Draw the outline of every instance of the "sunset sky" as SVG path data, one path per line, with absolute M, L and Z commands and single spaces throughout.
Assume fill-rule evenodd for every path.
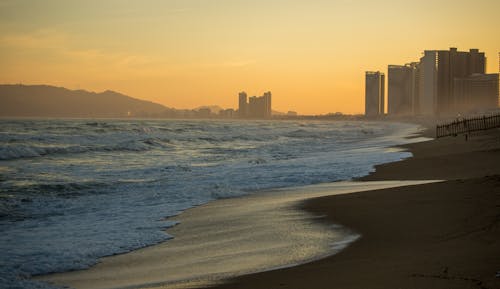
M 454 46 L 461 50 L 477 48 L 487 53 L 489 73 L 498 73 L 498 53 L 500 49 L 500 0 L 463 0 L 246 0 L 145 0 L 141 1 L 111 0 L 85 0 L 80 1 L 56 0 L 0 0 L 0 83 L 47 84 L 94 91 L 113 90 L 135 97 L 153 101 L 175 108 L 192 108 L 202 105 L 219 105 L 225 108 L 237 108 L 237 92 L 244 90 L 250 95 L 260 95 L 265 91 L 271 90 L 273 94 L 273 109 L 283 111 L 293 110 L 303 114 L 322 114 L 330 112 L 362 113 L 364 109 L 364 70 L 387 70 L 387 65 L 417 61 L 424 49 L 447 49 Z

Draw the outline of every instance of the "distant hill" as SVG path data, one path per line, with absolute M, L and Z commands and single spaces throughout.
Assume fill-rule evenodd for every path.
M 45 85 L 0 85 L 0 117 L 124 117 L 128 116 L 139 117 L 153 117 L 167 114 L 173 110 L 162 105 L 148 101 L 145 101 L 134 98 L 109 90 L 99 93 L 91 92 L 83 90 L 71 90 L 64 88 Z

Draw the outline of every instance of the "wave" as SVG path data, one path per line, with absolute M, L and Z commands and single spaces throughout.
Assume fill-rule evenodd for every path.
M 107 192 L 107 188 L 112 186 L 109 184 L 98 182 L 72 182 L 62 183 L 40 183 L 8 188 L 2 188 L 0 195 L 0 220 L 5 219 L 12 221 L 20 221 L 29 218 L 39 217 L 47 214 L 40 210 L 36 210 L 36 213 L 25 213 L 26 205 L 36 206 L 40 206 L 40 200 L 52 197 L 67 199 L 82 196 L 87 196 L 91 194 L 101 194 Z
M 27 145 L 25 144 L 7 145 L 0 147 L 0 160 L 12 160 L 26 158 L 33 158 L 51 155 L 52 156 L 58 155 L 79 154 L 93 152 L 101 152 L 124 151 L 136 152 L 147 151 L 154 148 L 169 149 L 169 140 L 165 140 L 152 138 L 147 139 L 126 141 L 115 145 L 80 145 L 58 146 Z
M 100 257 L 119 253 L 153 244 L 170 238 L 163 230 L 172 225 L 165 217 L 175 215 L 186 209 L 212 200 L 238 196 L 258 190 L 348 179 L 368 173 L 375 164 L 396 160 L 406 156 L 400 152 L 387 152 L 384 148 L 409 141 L 398 136 L 409 129 L 405 126 L 382 124 L 378 127 L 367 123 L 350 123 L 348 128 L 342 128 L 343 122 L 316 122 L 301 124 L 290 122 L 248 122 L 124 121 L 84 121 L 51 121 L 46 122 L 14 123 L 0 133 L 0 238 L 0 247 L 3 253 L 0 259 L 0 284 L 12 288 L 42 288 L 23 278 L 35 274 L 80 269 L 95 263 Z
M 302 129 L 298 129 L 285 134 L 285 136 L 292 138 L 319 138 L 317 139 L 327 138 L 329 137 L 329 133 L 327 132 L 318 132 Z

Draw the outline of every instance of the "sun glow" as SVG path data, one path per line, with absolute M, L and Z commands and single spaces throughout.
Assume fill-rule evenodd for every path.
M 98 91 L 112 89 L 132 96 L 157 102 L 170 107 L 185 108 L 216 104 L 228 108 L 237 108 L 237 93 L 243 89 L 251 94 L 269 90 L 273 92 L 273 108 L 282 111 L 293 110 L 303 114 L 318 114 L 340 111 L 346 113 L 362 113 L 364 108 L 364 70 L 386 70 L 388 64 L 401 64 L 418 60 L 424 49 L 477 48 L 487 53 L 489 72 L 497 72 L 497 60 L 500 43 L 498 36 L 500 2 L 496 0 L 481 0 L 473 3 L 462 1 L 376 1 L 292 1 L 195 0 L 173 1 L 64 1 L 60 0 L 40 1 L 4 1 L 0 5 L 0 83 L 47 84 Z M 450 3 L 454 8 L 452 14 L 448 10 Z

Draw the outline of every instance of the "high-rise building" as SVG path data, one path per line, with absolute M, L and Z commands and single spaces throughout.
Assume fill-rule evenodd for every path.
M 468 52 L 462 52 L 457 50 L 457 48 L 450 48 L 450 51 L 438 51 L 438 63 L 437 104 L 437 114 L 453 114 L 457 112 L 457 100 L 455 99 L 454 84 L 454 80 L 457 78 L 463 78 L 475 74 L 484 74 L 486 61 L 484 53 L 478 51 L 478 49 L 472 49 Z
M 420 73 L 419 82 L 418 113 L 422 115 L 434 115 L 436 112 L 437 86 L 437 51 L 430 51 L 426 50 L 428 51 L 424 51 L 424 56 L 420 60 Z
M 429 115 L 434 114 L 443 115 L 456 113 L 458 108 L 458 103 L 455 94 L 455 85 L 454 80 L 458 78 L 464 78 L 474 74 L 484 74 L 486 61 L 485 54 L 477 49 L 472 49 L 468 52 L 458 51 L 456 47 L 449 50 L 439 50 L 425 51 L 420 63 L 420 84 L 419 89 L 420 113 Z
M 483 111 L 498 108 L 499 102 L 499 74 L 495 73 L 496 74 L 473 74 L 467 77 L 461 78 L 455 78 L 454 83 L 454 87 L 455 107 L 457 112 L 466 113 L 471 111 Z
M 393 115 L 414 115 L 416 108 L 416 103 L 418 100 L 418 78 L 419 74 L 418 71 L 419 67 L 418 63 L 410 63 L 412 64 L 400 65 L 388 65 L 388 114 Z
M 259 117 L 259 113 L 261 105 L 261 101 L 260 100 L 257 96 L 253 96 L 249 98 L 248 107 L 248 116 L 254 118 L 255 118 Z
M 419 62 L 413 62 L 409 64 L 413 69 L 413 115 L 419 115 L 420 113 L 420 86 L 421 70 L 421 66 Z
M 469 51 L 468 70 L 468 74 L 484 74 L 486 71 L 486 58 L 484 52 L 479 52 L 479 50 L 477 49 L 470 49 Z
M 270 118 L 272 115 L 272 109 L 271 105 L 272 101 L 272 95 L 270 91 L 264 93 L 264 95 L 259 97 L 255 96 L 248 98 L 248 104 L 247 101 L 247 94 L 243 92 L 239 94 L 239 113 L 240 117 L 257 118 Z
M 384 110 L 385 102 L 384 104 L 385 82 L 385 75 L 377 70 L 377 72 L 367 71 L 365 75 L 365 116 L 376 116 L 384 114 Z
M 270 91 L 266 92 L 265 92 L 263 96 L 264 100 L 263 99 L 264 103 L 265 110 L 264 108 L 265 113 L 265 117 L 271 117 L 272 113 L 271 105 L 271 101 L 272 95 Z
M 248 111 L 247 99 L 247 95 L 245 91 L 239 93 L 239 99 L 238 116 L 241 118 L 247 117 Z

